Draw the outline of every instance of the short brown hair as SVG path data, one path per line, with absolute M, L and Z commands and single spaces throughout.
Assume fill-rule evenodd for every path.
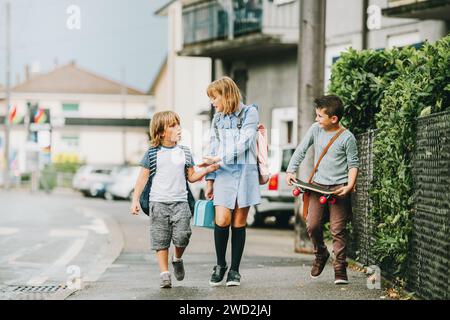
M 229 114 L 239 110 L 240 103 L 242 99 L 242 97 L 238 87 L 232 79 L 228 77 L 223 77 L 217 80 L 216 80 L 209 85 L 207 89 L 207 94 L 209 98 L 213 97 L 217 94 L 221 95 L 223 99 L 223 104 L 224 108 L 223 113 L 225 114 Z
M 158 112 L 154 114 L 150 123 L 150 133 L 151 145 L 155 147 L 162 145 L 162 136 L 167 128 L 176 125 L 180 125 L 180 118 L 178 114 L 172 111 L 161 111 L 163 112 Z
M 342 100 L 337 96 L 335 95 L 326 95 L 321 97 L 314 100 L 316 110 L 317 109 L 325 109 L 325 113 L 330 117 L 335 116 L 337 116 L 339 121 L 343 118 L 344 108 Z

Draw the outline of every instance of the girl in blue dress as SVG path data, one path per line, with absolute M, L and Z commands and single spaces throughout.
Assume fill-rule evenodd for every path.
M 258 175 L 256 145 L 257 129 L 259 121 L 257 106 L 247 106 L 243 104 L 240 92 L 234 81 L 228 77 L 224 77 L 211 83 L 206 90 L 216 111 L 211 128 L 210 146 L 209 155 L 205 159 L 205 164 L 219 163 L 220 167 L 217 171 L 207 175 L 206 198 L 214 200 L 215 212 L 215 224 L 214 235 L 217 263 L 213 270 L 210 281 L 210 286 L 217 286 L 221 284 L 228 267 L 225 260 L 230 227 L 231 225 L 231 246 L 232 256 L 230 269 L 228 273 L 226 282 L 227 286 L 233 286 L 240 285 L 239 267 L 245 244 L 247 215 L 250 207 L 261 202 Z

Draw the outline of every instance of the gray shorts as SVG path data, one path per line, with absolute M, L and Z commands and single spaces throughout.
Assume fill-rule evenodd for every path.
M 151 201 L 149 207 L 150 226 L 151 246 L 151 250 L 161 250 L 170 248 L 171 239 L 176 247 L 185 247 L 188 245 L 192 231 L 190 225 L 191 213 L 188 202 L 155 202 Z

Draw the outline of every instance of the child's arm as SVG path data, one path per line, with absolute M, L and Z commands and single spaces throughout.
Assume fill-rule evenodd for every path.
M 138 215 L 141 209 L 139 201 L 141 195 L 143 190 L 144 189 L 149 178 L 150 170 L 146 168 L 143 167 L 142 166 L 138 177 L 136 182 L 133 194 L 131 209 L 130 210 L 132 214 L 137 215 Z
M 288 167 L 286 171 L 286 181 L 289 186 L 291 186 L 296 177 L 296 173 L 298 168 L 305 157 L 306 153 L 309 148 L 314 142 L 314 135 L 313 133 L 316 127 L 315 125 L 312 125 L 301 142 L 296 149 L 290 160 Z
M 357 145 L 356 140 L 353 135 L 347 140 L 345 148 L 346 148 L 347 164 L 349 169 L 348 174 L 348 181 L 347 186 L 340 188 L 334 193 L 338 196 L 344 196 L 351 192 L 353 192 L 355 188 L 358 173 L 359 161 L 358 156 Z
M 200 171 L 196 172 L 194 169 L 194 167 L 190 167 L 186 170 L 188 170 L 188 174 L 187 177 L 189 182 L 193 183 L 200 180 L 206 175 L 215 171 L 220 167 L 219 164 L 214 164 L 210 165 Z
M 352 167 L 354 168 L 349 169 L 348 176 L 348 182 L 347 186 L 342 187 L 335 191 L 335 195 L 342 197 L 353 191 L 355 187 L 358 173 L 358 168 L 356 167 Z

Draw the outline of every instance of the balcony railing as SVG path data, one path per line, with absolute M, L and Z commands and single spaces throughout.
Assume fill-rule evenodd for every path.
M 406 18 L 425 19 L 445 20 L 450 21 L 450 0 L 389 0 L 387 8 L 383 9 L 383 15 L 390 17 Z
M 390 8 L 402 6 L 406 5 L 415 4 L 421 2 L 425 2 L 430 0 L 389 0 L 388 3 L 388 7 Z
M 189 44 L 206 41 L 229 38 L 230 32 L 234 38 L 249 33 L 260 32 L 262 28 L 262 0 L 232 0 L 233 22 L 232 28 L 229 27 L 229 13 L 223 5 L 226 1 L 219 1 L 209 1 L 189 7 L 183 8 L 183 20 L 184 44 Z

